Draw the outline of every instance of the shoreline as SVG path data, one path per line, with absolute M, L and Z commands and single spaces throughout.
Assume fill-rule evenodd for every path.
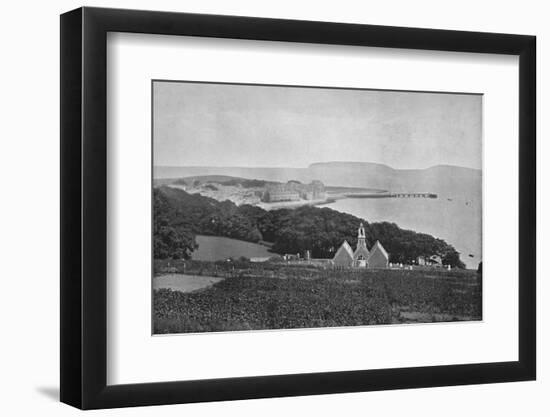
M 339 200 L 352 199 L 380 199 L 385 198 L 389 199 L 400 198 L 425 198 L 436 199 L 439 197 L 434 193 L 398 193 L 385 190 L 373 193 L 359 192 L 348 193 L 348 192 L 331 194 L 331 195 L 324 199 L 287 201 L 271 203 L 261 202 L 254 205 L 268 211 L 286 208 L 291 209 L 306 206 L 319 206 L 333 203 Z
M 346 197 L 336 198 L 338 197 L 328 197 L 325 199 L 312 200 L 308 200 L 288 201 L 284 202 L 268 203 L 262 202 L 254 205 L 267 211 L 287 208 L 288 209 L 292 209 L 304 206 L 315 206 L 332 203 L 339 199 Z

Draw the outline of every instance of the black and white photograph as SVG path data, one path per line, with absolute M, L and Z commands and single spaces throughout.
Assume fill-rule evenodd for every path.
M 153 303 L 153 334 L 216 332 L 471 321 L 482 321 L 482 94 L 403 91 L 152 80 L 153 205 L 152 209 Z
M 544 356 L 550 346 L 550 282 L 545 273 L 550 241 L 550 207 L 550 124 L 541 111 L 541 102 L 549 104 L 550 27 L 543 1 L 510 2 L 467 0 L 454 4 L 433 0 L 373 2 L 210 0 L 104 0 L 48 2 L 5 2 L 2 26 L 3 74 L 2 207 L 2 396 L 0 416 L 72 417 L 90 409 L 94 417 L 126 416 L 320 417 L 378 415 L 417 417 L 548 416 L 550 363 Z

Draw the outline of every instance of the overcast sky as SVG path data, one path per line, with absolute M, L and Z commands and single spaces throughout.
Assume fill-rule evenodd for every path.
M 478 95 L 421 93 L 363 90 L 279 87 L 169 82 L 155 82 L 153 93 L 154 117 L 154 165 L 160 166 L 306 167 L 313 162 L 354 161 L 383 163 L 396 168 L 423 168 L 440 164 L 448 164 L 481 169 L 482 96 Z

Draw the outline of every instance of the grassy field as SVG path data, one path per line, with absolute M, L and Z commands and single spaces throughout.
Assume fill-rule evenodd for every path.
M 365 270 L 361 271 L 324 270 L 312 267 L 287 266 L 283 264 L 266 264 L 187 262 L 185 272 L 191 274 L 226 278 L 208 288 L 188 293 L 163 289 L 154 291 L 154 334 L 174 333 L 326 327 L 475 320 L 481 320 L 481 279 L 474 271 L 439 271 Z M 184 272 L 183 264 L 155 264 L 155 269 L 171 268 L 172 272 Z
M 192 256 L 194 260 L 203 261 L 210 261 L 223 260 L 229 258 L 237 258 L 243 256 L 248 258 L 255 257 L 269 257 L 275 255 L 268 251 L 268 247 L 259 244 L 223 237 L 198 235 L 196 237 L 199 248 L 193 252 Z

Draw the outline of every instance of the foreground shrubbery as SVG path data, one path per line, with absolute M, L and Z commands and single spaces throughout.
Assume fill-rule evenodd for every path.
M 155 316 L 161 319 L 175 319 L 183 324 L 178 331 L 209 331 L 322 327 L 389 323 L 390 319 L 390 312 L 382 294 L 376 294 L 376 291 L 365 286 L 350 287 L 333 281 L 321 280 L 310 281 L 298 279 L 281 279 L 238 277 L 224 280 L 207 290 L 194 293 L 184 293 L 167 290 L 155 291 Z M 156 328 L 155 332 L 162 333 L 166 329 Z
M 474 273 L 459 271 L 454 273 L 442 272 L 379 270 L 361 271 L 357 272 L 288 267 L 270 271 L 255 268 L 233 271 L 234 275 L 204 290 L 188 293 L 162 289 L 154 292 L 154 333 L 198 332 L 217 331 L 349 326 L 415 322 L 466 320 L 481 320 L 481 288 Z M 301 279 L 305 272 L 309 279 Z M 273 274 L 286 278 L 272 278 Z

